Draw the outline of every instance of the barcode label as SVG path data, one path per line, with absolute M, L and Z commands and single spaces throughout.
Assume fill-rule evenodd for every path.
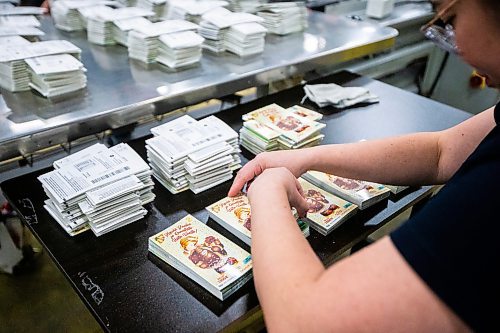
M 131 168 L 128 166 L 126 166 L 122 168 L 104 175 L 98 178 L 91 180 L 91 184 L 95 184 L 109 178 L 113 176 L 129 170 Z

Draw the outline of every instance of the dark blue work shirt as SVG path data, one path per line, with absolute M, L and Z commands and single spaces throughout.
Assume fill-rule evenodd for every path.
M 476 332 L 490 332 L 498 329 L 500 293 L 500 217 L 500 127 L 500 102 L 495 109 L 495 120 L 497 125 L 484 139 L 437 195 L 430 200 L 415 216 L 391 234 L 392 241 L 403 256 L 415 271 L 440 298 L 444 302 L 466 323 Z

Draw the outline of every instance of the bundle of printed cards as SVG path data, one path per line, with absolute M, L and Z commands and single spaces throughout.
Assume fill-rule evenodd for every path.
M 356 205 L 339 197 L 327 192 L 320 188 L 301 178 L 297 179 L 304 190 L 304 195 L 309 205 L 309 209 L 306 218 L 309 222 L 311 227 L 320 233 L 325 236 L 329 234 L 357 212 L 358 208 Z
M 33 15 L 18 15 L 14 16 L 0 16 L 0 26 L 5 27 L 9 26 L 12 27 L 39 27 L 40 23 L 38 19 Z
M 0 8 L 0 16 L 26 15 L 42 15 L 46 13 L 48 11 L 44 8 L 32 6 L 8 6 L 6 7 Z
M 148 160 L 153 170 L 154 177 L 168 189 L 171 193 L 175 194 L 189 189 L 195 193 L 199 193 L 231 179 L 234 171 L 241 167 L 241 160 L 239 156 L 238 135 L 233 129 L 215 116 L 211 116 L 198 121 L 187 115 L 151 129 L 155 137 L 146 141 L 146 147 L 148 155 Z
M 180 1 L 171 1 L 169 10 L 167 16 L 168 19 L 175 19 L 186 20 L 198 24 L 202 21 L 202 15 L 216 8 L 223 7 L 228 5 L 228 1 L 208 0 L 182 0 Z
M 362 210 L 386 198 L 390 195 L 390 190 L 383 185 L 371 182 L 364 181 L 345 178 L 317 171 L 309 171 L 302 176 L 302 177 L 313 184 L 329 192 L 357 205 Z
M 8 62 L 0 62 L 0 86 L 12 92 L 29 90 L 30 77 L 26 67 L 26 64 L 24 60 L 15 60 Z M 16 45 L 26 45 L 31 43 L 21 36 L 10 36 L 8 37 L 0 37 L 0 49 L 4 49 Z
M 180 20 L 168 20 L 166 21 L 157 22 L 150 25 L 135 27 L 129 32 L 128 41 L 128 47 L 129 57 L 147 63 L 155 62 L 158 54 L 158 50 L 160 45 L 159 38 L 160 35 L 186 31 L 193 31 L 197 30 L 198 26 L 191 22 Z
M 263 26 L 268 29 L 269 33 L 284 35 L 304 30 L 307 26 L 307 10 L 304 2 L 275 2 L 261 5 L 258 10 L 257 15 L 264 18 Z
M 85 74 L 86 70 L 82 63 L 74 57 L 68 54 L 59 54 L 26 59 L 26 63 L 28 67 L 31 78 L 29 86 L 45 97 L 51 97 L 58 96 L 82 89 L 86 86 L 87 79 Z
M 190 214 L 164 230 L 150 237 L 148 243 L 148 250 L 160 259 L 197 283 L 219 299 L 224 300 L 245 284 L 252 276 L 252 261 L 250 253 L 198 220 Z
M 138 0 L 136 6 L 140 7 L 153 12 L 154 14 L 149 18 L 154 22 L 159 21 L 165 14 L 168 10 L 168 4 L 167 0 Z
M 54 162 L 54 170 L 38 177 L 49 199 L 45 201 L 44 207 L 68 234 L 72 236 L 91 229 L 95 235 L 99 236 L 141 219 L 147 214 L 147 210 L 142 206 L 154 200 L 155 196 L 152 192 L 154 184 L 151 178 L 152 173 L 146 162 L 131 148 L 126 144 L 122 143 L 110 148 L 101 144 L 97 144 L 62 159 Z
M 160 44 L 156 61 L 172 68 L 177 68 L 192 65 L 199 62 L 202 56 L 202 45 L 204 38 L 192 31 L 185 31 L 174 33 L 161 35 L 159 38 Z
M 240 56 L 246 56 L 262 52 L 264 48 L 264 40 L 266 29 L 259 24 L 263 19 L 255 15 L 247 13 L 235 13 L 221 7 L 209 11 L 202 15 L 199 32 L 201 36 L 205 38 L 203 47 L 215 53 L 220 53 L 227 50 Z
M 206 208 L 211 218 L 240 239 L 248 245 L 251 246 L 251 211 L 249 201 L 245 194 L 242 193 L 234 197 L 226 197 L 207 207 Z M 291 213 L 297 221 L 298 225 L 305 237 L 309 237 L 309 224 L 302 219 L 299 219 L 296 210 L 292 209 Z
M 243 126 L 240 131 L 240 144 L 252 153 L 257 154 L 261 152 L 277 150 L 295 149 L 314 146 L 320 144 L 324 137 L 320 132 L 326 125 L 317 121 L 321 119 L 322 115 L 315 111 L 298 106 L 293 106 L 287 110 L 276 104 L 272 104 L 246 114 L 242 117 L 244 121 Z
M 155 14 L 151 11 L 137 7 L 129 7 L 114 9 L 106 6 L 107 10 L 102 10 L 87 18 L 87 34 L 89 42 L 100 45 L 115 45 L 115 40 L 113 31 L 114 21 L 135 18 L 151 17 Z
M 132 18 L 115 20 L 113 22 L 113 27 L 112 29 L 114 41 L 117 43 L 124 46 L 128 46 L 128 36 L 130 31 L 136 28 L 147 26 L 152 24 L 151 21 L 143 17 L 136 17 Z
M 251 22 L 247 23 L 236 24 L 230 27 L 225 35 L 225 42 L 226 50 L 239 56 L 244 57 L 264 52 L 266 29 L 258 23 Z
M 114 1 L 94 0 L 81 1 L 69 0 L 59 0 L 52 3 L 51 6 L 51 16 L 53 17 L 56 28 L 66 31 L 78 31 L 86 29 L 86 16 L 104 9 L 108 4 L 112 4 Z
M 257 12 L 260 5 L 266 1 L 263 0 L 228 0 L 229 4 L 228 8 L 232 11 L 234 12 L 238 12 L 255 13 Z
M 0 26 L 0 37 L 13 36 L 23 36 L 28 38 L 31 40 L 36 40 L 39 36 L 43 36 L 45 33 L 41 30 L 35 27 L 31 26 L 8 26 L 10 25 L 2 26 L 4 25 Z
M 18 36 L 15 38 L 14 36 L 7 39 L 3 39 L 5 43 L 0 49 L 0 86 L 12 92 L 25 91 L 30 90 L 30 74 L 29 67 L 26 63 L 26 59 L 51 55 L 64 54 L 70 54 L 75 57 L 79 58 L 81 50 L 73 44 L 67 41 L 59 40 L 31 43 Z M 9 39 L 9 43 L 5 42 Z

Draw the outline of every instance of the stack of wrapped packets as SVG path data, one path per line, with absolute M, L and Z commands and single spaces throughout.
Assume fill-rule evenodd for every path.
M 45 201 L 45 208 L 67 233 L 72 236 L 90 229 L 98 236 L 139 220 L 147 214 L 147 210 L 142 206 L 154 200 L 152 173 L 146 162 L 131 148 L 126 144 L 121 144 L 108 148 L 101 144 L 97 144 L 62 159 L 54 162 L 54 170 L 38 177 L 49 199 Z
M 156 61 L 174 69 L 191 65 L 199 62 L 202 56 L 202 44 L 204 39 L 193 31 L 185 31 L 163 35 L 159 36 L 160 44 Z
M 277 150 L 295 149 L 314 146 L 320 144 L 324 137 L 320 132 L 326 125 L 317 121 L 323 117 L 320 113 L 298 106 L 293 106 L 287 110 L 276 104 L 272 104 L 246 114 L 242 117 L 244 121 L 243 126 L 240 131 L 240 144 L 252 153 L 257 154 L 261 152 Z
M 148 155 L 148 160 L 154 172 L 154 177 L 172 193 L 178 193 L 190 189 L 195 193 L 199 193 L 231 179 L 234 171 L 241 167 L 241 161 L 239 157 L 238 136 L 234 130 L 215 116 L 211 116 L 198 121 L 189 116 L 185 115 L 151 130 L 155 137 L 146 141 L 146 147 Z
M 311 183 L 331 193 L 357 205 L 362 210 L 386 198 L 391 194 L 390 189 L 380 184 L 359 180 L 350 179 L 316 171 L 309 171 L 302 176 L 302 177 Z
M 188 215 L 171 226 L 149 238 L 148 247 L 150 252 L 197 283 L 219 299 L 224 300 L 245 284 L 252 276 L 252 264 L 251 255 L 239 246 L 190 215 Z
M 204 14 L 200 23 L 199 34 L 206 39 L 202 47 L 216 53 L 220 53 L 227 50 L 242 57 L 262 52 L 265 44 L 265 37 L 266 29 L 259 24 L 263 19 L 255 15 L 247 13 L 235 13 L 223 8 L 216 8 Z
M 307 26 L 307 11 L 305 3 L 293 2 L 275 2 L 273 3 L 264 4 L 259 7 L 257 15 L 265 19 L 264 20 L 263 25 L 268 29 L 269 33 L 281 35 L 285 35 L 304 30 Z
M 135 7 L 129 7 L 114 9 L 108 7 L 104 7 L 109 9 L 100 11 L 88 17 L 87 22 L 87 34 L 89 42 L 100 45 L 113 45 L 116 43 L 114 33 L 114 21 L 124 20 L 128 19 L 149 17 L 153 15 L 154 13 L 143 8 Z
M 87 79 L 85 74 L 86 70 L 82 63 L 74 57 L 68 54 L 59 54 L 25 59 L 28 66 L 31 78 L 29 86 L 47 98 L 58 96 L 82 89 L 86 87 Z
M 168 20 L 155 23 L 150 25 L 134 27 L 132 31 L 129 32 L 128 39 L 128 47 L 129 57 L 147 63 L 157 62 L 156 61 L 160 44 L 159 37 L 160 35 L 184 31 L 196 30 L 198 26 L 191 22 L 180 20 Z
M 81 50 L 73 44 L 64 40 L 55 40 L 31 43 L 21 39 L 16 39 L 14 43 L 10 37 L 10 42 L 3 45 L 0 49 L 0 86 L 13 92 L 22 91 L 26 91 L 30 89 L 30 78 L 29 67 L 26 63 L 26 59 L 51 55 L 64 54 L 70 54 L 79 60 Z

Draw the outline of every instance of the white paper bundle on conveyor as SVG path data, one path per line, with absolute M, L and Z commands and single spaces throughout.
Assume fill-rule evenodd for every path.
M 259 24 L 263 19 L 255 15 L 247 13 L 235 13 L 223 8 L 218 8 L 205 13 L 202 17 L 199 32 L 201 36 L 205 38 L 203 47 L 213 52 L 218 53 L 229 51 L 243 57 L 246 56 L 260 53 L 264 50 L 266 29 Z
M 86 70 L 82 63 L 74 57 L 68 54 L 62 54 L 58 55 L 51 55 L 26 59 L 26 63 L 30 74 L 30 81 L 29 86 L 44 96 L 49 98 L 62 95 L 82 89 L 86 87 L 87 79 L 85 74 Z
M 136 4 L 137 7 L 140 7 L 153 12 L 154 14 L 151 18 L 152 21 L 158 21 L 164 16 L 168 9 L 168 4 L 167 0 L 138 0 Z
M 234 171 L 241 167 L 241 161 L 239 156 L 238 135 L 233 129 L 215 116 L 211 116 L 198 121 L 186 115 L 165 124 L 151 129 L 155 137 L 146 141 L 148 160 L 153 170 L 153 176 L 173 194 L 190 189 L 195 193 L 199 193 L 231 179 Z
M 0 62 L 0 86 L 10 91 L 14 92 L 18 91 L 29 90 L 29 74 L 26 67 L 26 63 L 22 60 L 15 60 L 7 62 Z M 8 37 L 0 37 L 0 49 L 4 49 L 16 45 L 26 45 L 31 43 L 21 36 L 10 36 Z
M 26 59 L 50 55 L 63 54 L 70 54 L 76 58 L 80 58 L 81 50 L 73 44 L 64 40 L 57 40 L 31 43 L 18 36 L 3 37 L 4 43 L 0 49 L 0 86 L 12 92 L 25 91 L 30 90 L 30 75 L 28 67 L 26 63 Z
M 192 31 L 185 31 L 174 33 L 161 35 L 159 38 L 160 44 L 158 51 L 157 62 L 161 63 L 171 68 L 179 68 L 195 64 L 199 62 L 202 56 L 202 44 L 204 40 L 200 35 Z
M 267 151 L 294 149 L 315 146 L 321 143 L 324 137 L 321 131 L 326 125 L 317 121 L 322 118 L 322 114 L 312 110 L 299 106 L 295 106 L 285 109 L 275 103 L 255 110 L 242 116 L 244 121 L 243 126 L 240 131 L 240 144 L 252 153 L 256 154 Z
M 269 33 L 281 35 L 284 35 L 304 30 L 308 26 L 307 17 L 308 13 L 304 3 L 292 2 L 277 2 L 275 3 L 270 3 L 261 5 L 258 10 L 257 15 L 264 19 L 263 25 L 268 29 Z
M 40 23 L 38 19 L 33 15 L 17 15 L 15 16 L 0 16 L 0 27 L 39 27 Z
M 54 162 L 54 170 L 38 177 L 48 197 L 44 207 L 66 232 L 72 236 L 91 229 L 97 237 L 143 218 L 148 212 L 143 206 L 154 200 L 155 196 L 152 192 L 154 184 L 151 178 L 152 172 L 148 165 L 129 145 L 123 143 L 109 148 L 101 144 L 97 144 L 62 159 Z
M 122 19 L 113 21 L 113 37 L 116 43 L 124 46 L 128 46 L 128 38 L 129 32 L 135 28 L 143 27 L 152 24 L 151 21 L 143 17 L 133 17 L 135 18 Z
M 171 19 L 177 19 L 186 20 L 197 24 L 201 23 L 202 15 L 214 9 L 227 6 L 228 2 L 227 1 L 209 0 L 179 0 L 177 1 L 171 1 L 169 9 L 166 18 Z
M 0 8 L 0 16 L 7 16 L 28 15 L 42 15 L 46 13 L 47 11 L 45 8 L 33 6 L 5 6 L 7 7 Z
M 260 5 L 266 1 L 260 0 L 228 0 L 229 4 L 228 8 L 232 11 L 235 12 L 239 12 L 256 13 Z
M 151 17 L 154 13 L 143 8 L 135 7 L 129 7 L 114 9 L 108 7 L 104 7 L 108 9 L 97 12 L 87 18 L 87 34 L 89 42 L 100 45 L 115 45 L 114 25 L 115 27 L 114 21 L 137 18 Z
M 44 35 L 45 33 L 41 30 L 35 27 L 31 26 L 0 26 L 0 37 L 17 36 L 23 36 L 33 41 L 37 40 L 38 38 L 39 37 Z
M 184 31 L 195 31 L 198 27 L 195 23 L 182 20 L 167 20 L 165 21 L 157 22 L 150 25 L 136 27 L 128 33 L 128 48 L 129 58 L 135 59 L 147 63 L 155 62 L 157 57 L 160 44 L 159 37 L 160 35 Z
M 101 1 L 99 0 L 89 1 L 61 0 L 57 0 L 51 6 L 51 16 L 53 17 L 56 28 L 66 31 L 77 31 L 84 30 L 86 27 L 85 15 L 90 15 L 90 11 L 100 10 L 108 4 L 112 4 L 114 1 Z M 89 7 L 97 7 L 95 9 Z

